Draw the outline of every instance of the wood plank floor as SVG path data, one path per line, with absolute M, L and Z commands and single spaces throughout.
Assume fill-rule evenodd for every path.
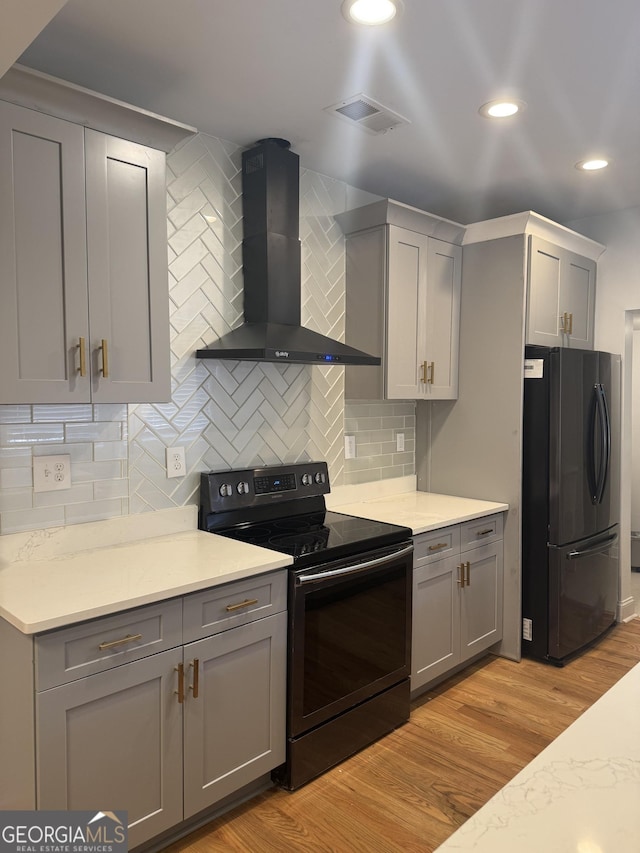
M 366 853 L 430 853 L 547 745 L 640 660 L 640 619 L 616 627 L 598 645 L 562 669 L 527 660 L 517 663 L 498 658 L 488 658 L 438 686 L 414 702 L 410 722 L 295 793 L 271 789 L 166 849 L 174 853 L 202 853 L 248 851 L 252 853 Z

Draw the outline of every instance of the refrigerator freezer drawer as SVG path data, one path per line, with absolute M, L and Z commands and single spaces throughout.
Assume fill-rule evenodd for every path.
M 618 580 L 618 530 L 616 525 L 603 533 L 567 546 L 549 548 L 549 619 L 548 658 L 560 663 L 597 639 L 615 622 Z

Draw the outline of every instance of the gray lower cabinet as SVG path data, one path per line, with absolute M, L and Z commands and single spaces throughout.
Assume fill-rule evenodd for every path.
M 287 628 L 285 571 L 267 574 L 38 635 L 34 640 L 35 680 L 35 801 L 38 809 L 127 810 L 130 846 L 137 846 L 215 804 L 264 775 L 285 760 L 286 643 Z M 27 786 L 21 800 L 9 799 L 3 807 L 29 808 Z M 9 643 L 24 644 L 12 628 Z M 29 739 L 27 725 L 20 737 Z
M 16 104 L 0 101 L 0 370 L 0 403 L 159 402 L 170 398 L 165 152 L 102 133 Z
M 130 846 L 134 846 L 182 821 L 182 711 L 173 693 L 176 687 L 176 668 L 182 660 L 181 649 L 177 648 L 39 693 L 36 698 L 37 764 L 37 803 L 39 809 L 86 810 L 124 810 L 128 812 Z
M 484 651 L 502 638 L 503 564 L 502 515 L 495 515 L 414 537 L 414 562 L 411 690 L 421 688 Z

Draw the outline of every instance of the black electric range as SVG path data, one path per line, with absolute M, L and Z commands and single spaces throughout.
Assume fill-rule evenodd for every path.
M 409 528 L 334 512 L 326 509 L 324 495 L 330 491 L 327 465 L 323 461 L 259 468 L 201 473 L 199 528 L 203 530 L 292 555 L 296 569 L 353 556 L 362 552 L 407 541 L 413 533 Z

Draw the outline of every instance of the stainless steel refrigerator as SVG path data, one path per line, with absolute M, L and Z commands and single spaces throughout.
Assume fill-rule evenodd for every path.
M 560 665 L 601 637 L 615 622 L 618 589 L 620 357 L 604 352 L 528 346 L 525 351 L 522 531 L 523 535 L 522 578 L 523 654 Z

